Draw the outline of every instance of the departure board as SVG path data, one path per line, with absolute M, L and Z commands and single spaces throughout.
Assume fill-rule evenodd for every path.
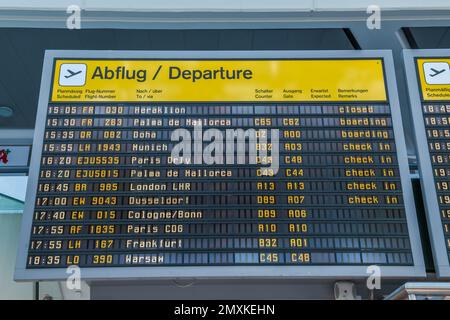
M 450 151 L 450 66 L 450 50 L 409 50 L 404 53 L 407 72 L 410 100 L 410 104 L 414 122 L 418 158 L 422 187 L 426 208 L 435 265 L 438 276 L 443 277 L 450 277 Z
M 274 53 L 270 54 L 218 53 L 123 53 L 51 52 L 46 57 L 31 170 L 32 180 L 28 188 L 26 216 L 16 279 L 31 279 L 36 277 L 59 278 L 69 266 L 79 266 L 87 278 L 115 278 L 198 276 L 203 277 L 258 276 L 367 276 L 367 266 L 380 266 L 385 276 L 424 275 L 398 103 L 391 73 L 392 61 L 388 53 Z

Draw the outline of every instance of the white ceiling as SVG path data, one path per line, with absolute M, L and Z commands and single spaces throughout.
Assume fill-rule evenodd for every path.
M 5 9 L 58 10 L 64 9 L 71 5 L 77 5 L 86 10 L 120 11 L 124 10 L 131 11 L 263 11 L 267 10 L 274 11 L 328 11 L 332 10 L 336 11 L 349 10 L 366 10 L 367 7 L 375 4 L 386 10 L 405 10 L 450 9 L 450 2 L 446 0 L 344 0 L 337 1 L 333 0 L 220 0 L 194 0 L 190 1 L 182 0 L 130 0 L 126 1 L 120 0 L 42 0 L 38 1 L 20 0 L 0 0 L 0 7 Z

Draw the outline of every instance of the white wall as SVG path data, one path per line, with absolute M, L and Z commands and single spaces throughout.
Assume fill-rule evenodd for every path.
M 33 299 L 33 287 L 32 283 L 17 283 L 13 281 L 13 277 L 20 230 L 21 214 L 0 214 L 0 300 L 19 299 Z
M 22 214 L 0 214 L 0 300 L 30 300 L 34 298 L 34 288 L 32 282 L 14 282 L 13 277 L 16 259 Z M 39 298 L 42 299 L 46 296 L 50 296 L 56 300 L 62 299 L 61 290 L 57 282 L 40 282 L 40 293 Z M 89 287 L 83 291 L 84 296 L 76 295 L 72 292 L 72 296 L 68 295 L 67 299 L 79 299 L 85 296 L 89 297 Z

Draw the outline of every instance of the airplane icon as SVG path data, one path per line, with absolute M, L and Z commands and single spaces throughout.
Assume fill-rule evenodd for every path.
M 86 64 L 78 63 L 64 63 L 60 65 L 59 78 L 59 86 L 84 86 L 86 82 L 87 68 Z
M 450 67 L 448 62 L 440 61 L 435 61 L 431 62 L 424 62 L 423 67 L 423 73 L 425 78 L 425 82 L 429 85 L 441 85 L 445 84 L 446 85 L 450 84 Z
M 430 68 L 431 70 L 431 71 L 435 72 L 433 74 L 429 74 L 429 76 L 434 77 L 446 71 L 446 69 L 438 70 L 434 68 Z
M 69 75 L 68 75 L 63 76 L 67 79 L 71 78 L 72 77 L 81 73 L 82 73 L 82 70 L 81 70 L 77 72 L 73 71 L 69 69 L 67 69 L 67 73 L 68 72 L 71 74 Z

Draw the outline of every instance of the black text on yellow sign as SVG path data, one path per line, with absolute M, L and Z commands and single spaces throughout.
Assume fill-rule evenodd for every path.
M 320 60 L 315 60 L 60 60 L 56 60 L 51 98 L 53 102 L 89 101 L 96 102 L 203 102 L 302 101 L 309 102 L 332 101 L 340 102 L 363 101 L 383 102 L 387 100 L 383 70 L 383 63 L 381 59 L 350 59 Z

